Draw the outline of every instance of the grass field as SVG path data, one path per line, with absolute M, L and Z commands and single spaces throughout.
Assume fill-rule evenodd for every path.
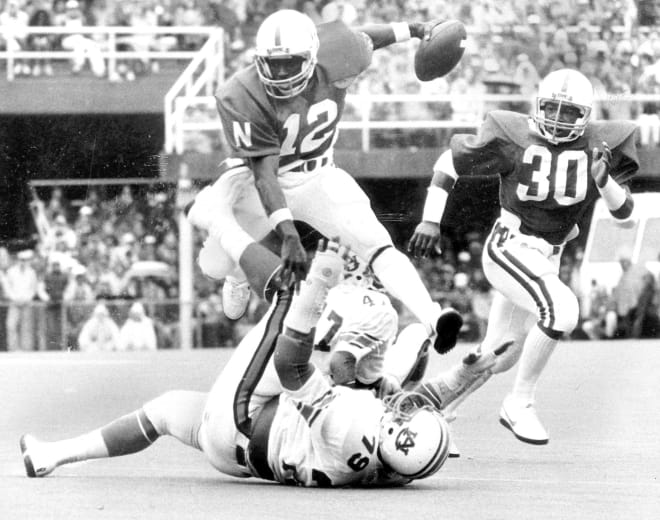
M 378 490 L 324 490 L 291 488 L 253 479 L 246 481 L 220 475 L 207 463 L 202 454 L 166 438 L 135 456 L 93 461 L 62 467 L 46 479 L 27 479 L 24 472 L 17 440 L 26 431 L 48 440 L 76 435 L 133 410 L 165 390 L 178 388 L 206 390 L 232 351 L 228 349 L 109 354 L 56 353 L 4 354 L 0 355 L 0 393 L 4 401 L 0 409 L 0 520 L 147 519 L 398 519 L 628 519 L 660 519 L 660 341 L 564 342 L 552 359 L 539 388 L 538 407 L 551 436 L 550 444 L 541 447 L 522 444 L 498 423 L 498 408 L 514 377 L 513 371 L 494 378 L 465 404 L 453 429 L 463 457 L 449 460 L 436 476 L 400 489 Z M 468 345 L 460 345 L 445 358 L 434 357 L 429 370 L 436 371 L 461 357 Z

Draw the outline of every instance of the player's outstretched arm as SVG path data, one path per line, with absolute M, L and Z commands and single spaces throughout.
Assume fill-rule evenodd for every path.
M 279 156 L 274 155 L 251 159 L 251 163 L 255 178 L 255 184 L 263 206 L 273 228 L 280 236 L 282 240 L 281 256 L 282 268 L 281 278 L 284 286 L 297 285 L 307 276 L 307 260 L 305 251 L 302 245 L 300 237 L 295 227 L 292 214 L 287 206 L 285 198 L 276 176 L 279 164 Z
M 279 378 L 284 388 L 290 391 L 295 391 L 303 387 L 313 374 L 316 367 L 310 362 L 313 348 L 314 329 L 320 317 L 328 291 L 339 282 L 347 255 L 346 250 L 335 241 L 320 240 L 307 277 L 299 289 L 292 297 L 292 302 L 284 321 L 284 330 L 278 337 L 274 353 L 274 364 Z
M 387 24 L 372 24 L 359 27 L 355 30 L 367 34 L 372 41 L 374 50 L 389 46 L 391 44 L 408 41 L 412 38 L 417 38 L 421 40 L 429 38 L 433 27 L 439 23 L 439 21 L 422 23 L 424 22 L 395 22 Z
M 592 162 L 590 173 L 596 184 L 596 185 L 610 212 L 617 219 L 624 220 L 630 217 L 632 213 L 634 205 L 632 197 L 628 188 L 620 185 L 612 178 L 611 171 L 612 153 L 607 143 L 603 142 L 601 148 L 595 147 L 592 151 Z
M 434 172 L 424 205 L 422 220 L 417 226 L 408 244 L 408 252 L 417 257 L 427 257 L 440 241 L 440 223 L 443 217 L 449 193 L 453 188 L 457 178 L 453 163 L 451 150 L 447 150 L 439 157 L 434 166 Z

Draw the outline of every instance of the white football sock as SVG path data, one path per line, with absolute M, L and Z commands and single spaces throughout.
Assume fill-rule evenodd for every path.
M 55 455 L 58 465 L 98 458 L 105 458 L 109 456 L 106 444 L 100 429 L 97 429 L 74 438 L 48 443 L 49 451 Z
M 553 352 L 559 340 L 551 338 L 536 325 L 534 325 L 528 334 L 525 341 L 517 373 L 512 392 L 512 397 L 522 400 L 534 402 L 536 387 L 541 374 Z
M 372 263 L 373 271 L 388 292 L 404 304 L 426 328 L 429 336 L 435 333 L 435 327 L 439 312 L 439 305 L 432 300 L 417 271 L 408 258 L 394 247 L 390 247 L 381 252 Z
M 249 245 L 253 244 L 255 241 L 248 233 L 238 226 L 232 226 L 232 227 L 225 229 L 220 237 L 220 242 L 223 248 L 232 259 L 238 265 L 241 257 Z

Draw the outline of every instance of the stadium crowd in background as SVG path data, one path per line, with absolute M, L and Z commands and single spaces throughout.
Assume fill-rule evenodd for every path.
M 340 18 L 351 25 L 405 19 L 458 18 L 471 28 L 470 44 L 461 63 L 449 76 L 426 84 L 412 80 L 413 45 L 381 50 L 368 71 L 352 86 L 352 92 L 476 94 L 486 92 L 533 92 L 540 78 L 553 69 L 566 66 L 579 68 L 607 101 L 599 105 L 599 117 L 637 120 L 643 146 L 660 142 L 660 122 L 657 102 L 631 102 L 628 93 L 660 93 L 660 21 L 653 2 L 625 0 L 559 0 L 543 2 L 500 0 L 438 2 L 338 0 L 174 0 L 121 2 L 117 0 L 0 0 L 0 48 L 41 50 L 85 47 L 81 56 L 89 60 L 92 71 L 105 74 L 94 54 L 94 40 L 65 43 L 63 36 L 26 35 L 25 25 L 65 25 L 75 19 L 81 25 L 172 26 L 221 25 L 227 33 L 226 63 L 228 75 L 252 60 L 251 46 L 257 26 L 269 14 L 282 7 L 297 8 L 319 22 Z M 1 249 L 0 348 L 25 349 L 83 348 L 77 338 L 101 301 L 117 328 L 126 321 L 132 303 L 143 300 L 145 315 L 153 320 L 158 349 L 176 346 L 176 324 L 178 316 L 178 280 L 169 272 L 130 271 L 138 262 L 160 262 L 177 272 L 178 240 L 173 197 L 167 190 L 136 193 L 127 187 L 115 197 L 92 190 L 77 206 L 58 189 L 52 189 L 44 209 L 48 224 L 40 248 L 11 255 Z M 610 295 L 595 283 L 588 294 L 580 294 L 584 324 L 576 334 L 591 338 L 640 337 L 658 333 L 659 281 L 643 269 L 633 266 Z M 480 266 L 480 252 L 484 237 L 472 232 L 455 244 L 443 244 L 443 254 L 418 266 L 434 298 L 458 308 L 465 316 L 464 340 L 478 340 L 483 334 L 491 293 Z M 261 301 L 253 296 L 248 316 L 236 323 L 224 318 L 218 284 L 196 273 L 195 287 L 197 298 L 195 313 L 199 328 L 196 346 L 232 346 L 265 311 Z M 385 119 L 420 119 L 449 118 L 459 121 L 478 121 L 490 107 L 458 100 L 449 104 L 411 106 L 391 104 L 377 108 Z M 196 37 L 148 36 L 133 35 L 118 43 L 134 50 L 197 49 L 204 41 Z M 442 146 L 442 137 L 426 132 L 412 138 L 397 131 L 376 132 L 382 146 Z M 582 253 L 578 248 L 567 248 L 560 275 L 575 288 Z M 16 62 L 16 73 L 35 76 L 53 74 L 51 60 Z M 157 62 L 135 59 L 119 70 L 127 80 L 146 72 L 159 72 Z M 15 290 L 17 279 L 31 279 L 20 291 Z
M 134 194 L 130 187 L 125 187 L 117 196 L 105 198 L 93 189 L 83 201 L 67 200 L 59 188 L 53 189 L 43 211 L 53 224 L 41 247 L 10 255 L 6 249 L 0 249 L 0 350 L 102 350 L 153 349 L 152 339 L 135 346 L 119 340 L 114 331 L 139 316 L 141 334 L 148 338 L 153 327 L 156 348 L 176 348 L 178 343 L 178 231 L 176 226 L 174 199 L 165 189 Z M 611 339 L 629 337 L 658 337 L 660 329 L 660 281 L 643 267 L 630 264 L 630 258 L 620 257 L 623 275 L 614 290 L 609 293 L 595 282 L 587 294 L 580 294 L 579 269 L 583 251 L 570 243 L 563 256 L 560 278 L 578 294 L 582 310 L 581 324 L 571 337 L 582 339 Z M 465 341 L 479 341 L 483 336 L 493 293 L 481 268 L 481 253 L 485 235 L 472 230 L 456 241 L 443 240 L 441 253 L 429 260 L 415 261 L 421 276 L 434 300 L 457 309 L 465 318 L 460 337 Z M 233 347 L 263 315 L 268 306 L 254 293 L 246 316 L 237 322 L 228 320 L 222 311 L 221 284 L 204 276 L 195 268 L 195 347 Z M 394 301 L 403 326 L 415 320 L 399 302 Z M 204 237 L 196 233 L 196 253 L 201 247 Z M 90 334 L 92 329 L 103 333 Z M 17 282 L 26 278 L 30 283 Z

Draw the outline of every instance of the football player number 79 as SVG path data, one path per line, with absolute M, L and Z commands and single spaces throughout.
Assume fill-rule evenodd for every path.
M 516 191 L 518 198 L 522 201 L 543 201 L 548 199 L 551 195 L 557 203 L 563 206 L 569 206 L 583 201 L 586 196 L 589 176 L 588 167 L 588 157 L 584 150 L 563 150 L 557 155 L 554 169 L 552 162 L 552 152 L 545 147 L 538 145 L 531 145 L 524 152 L 522 162 L 533 166 L 531 182 L 527 184 L 519 183 Z M 551 181 L 554 177 L 554 191 L 550 194 Z

